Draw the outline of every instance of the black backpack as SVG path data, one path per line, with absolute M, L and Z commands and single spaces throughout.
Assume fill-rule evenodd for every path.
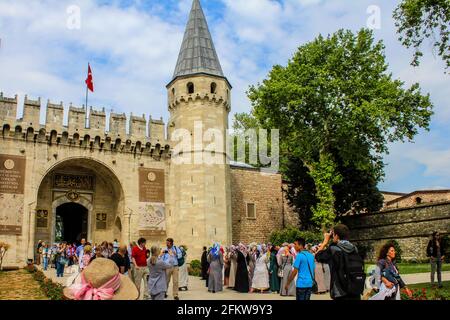
M 365 283 L 366 275 L 364 269 L 364 261 L 355 249 L 353 252 L 349 253 L 342 251 L 344 263 L 345 281 L 343 290 L 344 289 L 348 295 L 362 295 L 365 287 Z

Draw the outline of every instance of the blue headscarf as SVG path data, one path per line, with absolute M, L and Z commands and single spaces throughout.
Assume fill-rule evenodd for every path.
M 215 242 L 217 243 L 214 243 L 212 250 L 211 248 L 211 252 L 213 256 L 214 257 L 218 257 L 220 252 L 220 247 L 219 243 Z

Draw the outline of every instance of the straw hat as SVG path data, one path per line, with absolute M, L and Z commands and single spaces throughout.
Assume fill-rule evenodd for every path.
M 119 273 L 119 270 L 115 262 L 109 259 L 101 258 L 96 258 L 82 271 L 81 275 L 84 275 L 85 280 L 92 285 L 93 288 L 99 288 L 105 284 Z M 115 292 L 112 300 L 137 300 L 139 296 L 139 293 L 135 285 L 128 276 L 120 275 L 120 287 Z M 64 288 L 64 295 L 71 300 L 75 300 L 74 289 L 80 288 L 81 282 L 81 276 L 79 276 L 75 283 L 69 287 Z

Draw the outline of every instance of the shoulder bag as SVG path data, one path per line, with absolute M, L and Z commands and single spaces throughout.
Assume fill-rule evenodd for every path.
M 289 258 L 288 256 L 287 259 L 283 264 L 281 267 L 281 268 L 278 269 L 278 277 L 283 278 L 284 276 L 284 267 L 285 267 L 287 262 Z
M 311 270 L 310 265 L 308 261 L 308 258 L 306 254 L 304 254 L 304 255 L 306 259 L 306 263 L 308 267 L 309 272 L 312 279 L 313 284 L 312 287 L 312 292 L 315 294 L 319 293 L 318 292 L 318 286 L 314 276 Z

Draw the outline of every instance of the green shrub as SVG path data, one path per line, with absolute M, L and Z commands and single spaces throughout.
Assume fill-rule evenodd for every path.
M 192 260 L 190 264 L 190 266 L 194 269 L 201 269 L 201 264 L 200 260 Z
M 296 239 L 300 237 L 305 238 L 306 242 L 316 244 L 320 243 L 323 239 L 323 235 L 318 231 L 302 231 L 296 228 L 290 227 L 285 229 L 277 231 L 272 232 L 269 238 L 271 243 L 278 246 L 283 244 L 285 242 L 289 243 L 293 243 Z
M 192 260 L 188 268 L 188 274 L 192 276 L 195 276 L 200 277 L 201 275 L 201 262 L 198 260 Z
M 55 283 L 49 279 L 45 277 L 44 273 L 41 271 L 36 270 L 36 268 L 32 268 L 34 269 L 28 269 L 28 271 L 32 274 L 34 279 L 38 282 L 41 288 L 47 297 L 51 300 L 64 300 L 66 299 L 63 293 L 63 287 L 61 284 Z

